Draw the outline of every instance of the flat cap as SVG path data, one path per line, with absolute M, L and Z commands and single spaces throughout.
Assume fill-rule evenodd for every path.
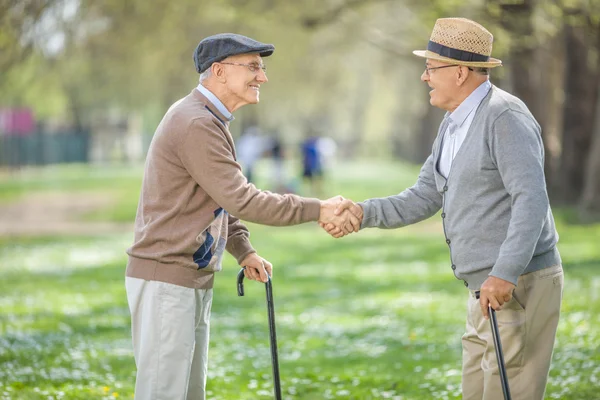
M 242 35 L 230 33 L 223 33 L 207 37 L 200 41 L 193 54 L 193 58 L 197 72 L 201 73 L 208 69 L 212 63 L 220 61 L 230 56 L 239 54 L 256 53 L 263 57 L 270 56 L 274 51 L 274 45 L 262 43 L 248 37 Z

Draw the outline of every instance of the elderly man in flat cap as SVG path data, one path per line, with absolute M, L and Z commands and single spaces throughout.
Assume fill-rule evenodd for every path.
M 436 21 L 427 49 L 413 54 L 426 59 L 425 69 L 420 79 L 430 87 L 430 104 L 447 112 L 432 147 L 432 152 L 422 168 L 416 184 L 397 195 L 355 203 L 346 199 L 338 210 L 350 209 L 361 221 L 361 227 L 397 228 L 421 221 L 434 215 L 440 210 L 450 257 L 449 269 L 469 290 L 466 332 L 463 336 L 463 400 L 490 400 L 503 398 L 495 355 L 491 329 L 488 323 L 488 305 L 499 311 L 497 315 L 510 388 L 514 399 L 543 400 L 558 324 L 563 284 L 563 271 L 557 245 L 558 238 L 548 198 L 544 175 L 544 151 L 540 126 L 522 101 L 491 84 L 488 78 L 490 68 L 501 66 L 501 61 L 491 57 L 493 37 L 481 24 L 462 18 L 443 18 Z M 324 224 L 329 233 L 337 237 L 345 235 L 340 229 Z
M 272 271 L 272 265 L 256 253 L 249 240 L 249 231 L 239 219 L 274 226 L 294 225 L 311 221 L 332 222 L 348 231 L 359 229 L 359 221 L 349 213 L 343 216 L 333 216 L 340 197 L 325 201 L 288 194 L 282 195 L 262 191 L 246 181 L 236 160 L 234 142 L 228 128 L 234 111 L 245 105 L 258 103 L 261 85 L 267 82 L 263 58 L 272 55 L 274 47 L 237 34 L 220 34 L 203 39 L 193 54 L 196 70 L 200 75 L 200 84 L 170 108 L 158 126 L 148 152 L 139 204 L 136 217 L 134 242 L 127 252 L 129 256 L 126 272 L 126 291 L 131 314 L 134 354 L 137 367 L 135 398 L 141 400 L 205 399 L 210 307 L 213 295 L 212 290 L 215 272 L 220 271 L 223 252 L 227 250 L 244 267 L 247 278 L 265 282 Z

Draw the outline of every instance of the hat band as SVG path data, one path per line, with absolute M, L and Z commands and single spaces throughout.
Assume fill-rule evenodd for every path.
M 432 41 L 428 42 L 427 50 L 431 51 L 440 55 L 446 57 L 461 61 L 472 62 L 486 62 L 489 60 L 489 56 L 448 47 Z

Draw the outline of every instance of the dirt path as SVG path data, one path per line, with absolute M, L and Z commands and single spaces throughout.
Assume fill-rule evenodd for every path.
M 6 204 L 0 203 L 0 237 L 12 236 L 57 235 L 85 235 L 133 232 L 133 223 L 118 223 L 98 221 L 81 221 L 84 215 L 97 210 L 115 206 L 116 202 L 113 194 L 92 193 L 36 192 L 25 195 L 17 201 Z M 413 233 L 422 234 L 442 234 L 443 230 L 440 218 L 435 217 L 407 228 Z
M 81 221 L 81 217 L 86 214 L 115 204 L 114 196 L 109 194 L 87 193 L 40 192 L 26 195 L 14 202 L 6 204 L 0 204 L 0 236 L 61 235 L 98 234 L 132 232 L 133 224 L 126 224 L 106 222 Z

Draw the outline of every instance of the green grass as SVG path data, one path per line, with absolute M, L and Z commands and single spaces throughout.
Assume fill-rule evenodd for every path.
M 417 226 L 392 231 L 370 230 L 339 240 L 330 239 L 313 224 L 287 228 L 274 228 L 251 225 L 253 245 L 275 265 L 274 288 L 282 386 L 285 399 L 460 399 L 461 337 L 463 330 L 467 296 L 463 285 L 453 277 L 437 216 Z M 130 342 L 129 317 L 124 288 L 125 249 L 131 241 L 131 232 L 116 235 L 0 238 L 0 399 L 99 399 L 132 398 L 135 370 Z M 566 278 L 563 311 L 547 394 L 547 399 L 599 399 L 600 387 L 600 225 L 568 225 L 562 211 L 556 214 Z M 212 319 L 208 390 L 210 399 L 269 399 L 272 388 L 267 319 L 263 285 L 247 281 L 245 298 L 236 296 L 235 278 L 238 268 L 228 255 L 216 280 Z M 0 190 L 13 187 L 11 196 L 4 196 L 5 201 L 14 201 L 33 190 L 93 191 L 111 190 L 117 200 L 117 206 L 94 212 L 88 219 L 122 221 L 133 219 L 140 186 L 140 169 L 79 167 L 23 172 L 18 181 L 0 180 Z M 328 179 L 325 195 L 343 194 L 356 200 L 395 193 L 413 182 L 419 169 L 396 163 L 341 165 Z M 259 172 L 269 169 L 264 164 Z
M 21 170 L 5 171 L 0 177 L 0 202 L 7 202 L 14 201 L 25 194 L 35 191 L 61 191 L 65 192 L 102 191 L 129 193 L 136 191 L 140 193 L 142 166 L 118 166 L 102 165 L 90 166 L 82 164 L 69 164 L 67 165 L 55 165 L 42 168 L 25 167 Z

